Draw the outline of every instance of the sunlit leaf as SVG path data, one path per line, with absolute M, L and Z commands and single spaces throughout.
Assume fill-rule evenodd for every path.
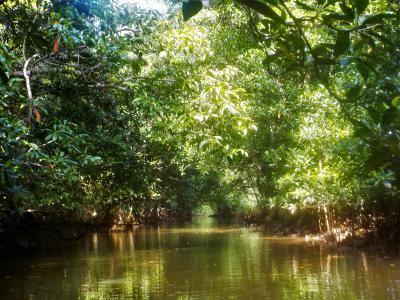
M 400 96 L 397 96 L 393 98 L 391 102 L 394 107 L 397 107 L 399 105 L 400 101 Z

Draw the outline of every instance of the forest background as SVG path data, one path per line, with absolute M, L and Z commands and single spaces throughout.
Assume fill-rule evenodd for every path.
M 111 224 L 144 223 L 180 218 L 202 213 L 223 216 L 238 216 L 246 221 L 266 224 L 281 231 L 332 232 L 339 229 L 374 236 L 390 242 L 400 242 L 400 6 L 397 1 L 381 0 L 287 0 L 256 1 L 238 0 L 212 1 L 204 8 L 201 1 L 168 1 L 168 11 L 162 12 L 107 0 L 12 0 L 0 2 L 0 234 L 4 243 L 14 244 L 18 236 L 32 233 L 27 228 L 53 227 L 60 228 L 69 224 Z

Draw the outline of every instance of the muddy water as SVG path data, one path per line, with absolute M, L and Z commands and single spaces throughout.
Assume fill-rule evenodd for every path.
M 261 233 L 231 225 L 222 225 L 211 219 L 202 219 L 178 226 L 142 228 L 123 233 L 91 233 L 80 241 L 54 248 L 50 251 L 0 260 L 0 299 L 206 299 L 400 299 L 400 258 L 395 254 L 370 254 L 357 251 L 339 252 L 306 247 L 301 239 L 272 238 Z

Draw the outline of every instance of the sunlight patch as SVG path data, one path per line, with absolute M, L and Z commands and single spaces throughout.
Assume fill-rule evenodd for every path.
M 119 5 L 120 4 L 131 4 L 136 5 L 142 8 L 150 10 L 155 10 L 161 13 L 166 13 L 168 8 L 165 2 L 161 0 L 118 0 Z

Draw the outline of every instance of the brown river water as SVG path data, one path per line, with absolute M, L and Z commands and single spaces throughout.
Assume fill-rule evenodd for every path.
M 0 300 L 18 299 L 222 299 L 400 299 L 400 255 L 395 253 L 388 254 L 382 253 L 376 254 L 359 251 L 336 251 L 323 248 L 306 246 L 302 239 L 280 238 L 269 237 L 263 233 L 233 225 L 224 225 L 211 218 L 195 219 L 185 224 L 171 226 L 145 227 L 123 233 L 91 233 L 79 241 L 57 246 L 49 251 L 0 259 Z

